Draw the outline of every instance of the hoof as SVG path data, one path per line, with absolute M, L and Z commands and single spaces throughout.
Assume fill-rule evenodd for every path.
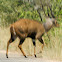
M 35 57 L 37 58 L 36 54 Z
M 8 55 L 6 53 L 6 58 L 8 58 Z
M 26 55 L 25 58 L 27 58 Z

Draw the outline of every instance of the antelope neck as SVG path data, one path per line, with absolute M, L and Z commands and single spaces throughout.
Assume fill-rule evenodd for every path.
M 43 22 L 44 29 L 45 27 L 45 32 L 47 32 L 52 28 L 53 24 L 52 22 L 48 21 L 44 23 Z

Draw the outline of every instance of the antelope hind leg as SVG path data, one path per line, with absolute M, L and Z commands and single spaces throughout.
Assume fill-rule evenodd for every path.
M 22 39 L 19 43 L 19 45 L 18 46 L 25 58 L 27 58 L 25 53 L 24 52 L 22 48 L 22 45 L 24 41 L 24 39 Z
M 8 59 L 8 52 L 9 44 L 12 43 L 12 39 L 10 38 L 10 39 L 7 43 L 7 47 L 6 56 Z
M 17 37 L 16 36 L 12 36 L 12 35 L 11 33 L 11 38 L 10 39 L 7 43 L 7 47 L 6 56 L 8 59 L 8 52 L 9 44 L 13 42 Z

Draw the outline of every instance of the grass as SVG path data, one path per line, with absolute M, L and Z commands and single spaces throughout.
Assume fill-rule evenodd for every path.
M 62 23 L 61 21 L 60 26 L 59 28 L 54 28 L 54 31 L 52 28 L 50 32 L 49 30 L 49 34 L 48 32 L 50 38 L 50 42 L 48 39 L 47 35 L 45 34 L 43 37 L 43 39 L 46 44 L 44 47 L 43 51 L 41 54 L 42 49 L 41 48 L 42 44 L 37 40 L 36 41 L 36 53 L 38 57 L 42 57 L 41 56 L 44 58 L 48 59 L 61 60 L 62 60 Z M 10 27 L 2 27 L 4 28 L 0 27 L 0 50 L 6 50 L 7 43 L 10 37 Z M 34 47 L 32 43 L 32 39 L 30 38 L 26 38 L 25 41 L 22 46 L 23 48 L 23 49 L 27 55 L 34 55 Z M 18 47 L 19 39 L 17 38 L 14 42 L 10 44 L 9 49 L 9 51 L 18 51 L 20 54 L 20 51 Z

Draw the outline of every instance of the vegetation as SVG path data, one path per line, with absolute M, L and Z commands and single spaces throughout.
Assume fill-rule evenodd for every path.
M 5 45 L 0 49 L 4 49 L 5 48 L 6 50 L 5 46 L 6 48 L 6 44 L 5 40 L 7 40 L 8 40 L 7 35 L 9 36 L 10 35 L 6 33 L 10 31 L 9 30 L 7 27 L 9 27 L 10 24 L 15 22 L 16 21 L 21 18 L 27 18 L 35 20 L 42 22 L 44 22 L 46 17 L 48 16 L 48 12 L 49 14 L 49 15 L 51 18 L 53 13 L 55 17 L 60 25 L 60 27 L 59 28 L 51 29 L 51 32 L 50 30 L 48 34 L 50 38 L 50 41 L 46 34 L 43 36 L 43 38 L 45 42 L 46 46 L 44 48 L 43 54 L 41 55 L 45 56 L 46 54 L 46 57 L 56 58 L 57 60 L 58 56 L 60 60 L 62 56 L 62 47 L 61 49 L 62 45 L 62 41 L 61 43 L 62 39 L 62 1 L 60 0 L 0 0 L 0 34 L 1 34 L 0 37 L 1 39 L 3 34 L 4 36 L 3 35 L 4 39 L 4 40 L 0 39 L 0 43 L 1 47 L 4 41 Z M 51 15 L 51 10 L 53 12 Z M 51 54 L 48 55 L 48 53 L 51 53 Z M 2 28 L 1 27 L 4 27 L 4 29 Z M 15 50 L 17 50 L 16 47 Z M 41 19 L 42 17 L 42 21 Z M 52 53 L 51 52 L 52 50 Z
M 31 0 L 27 0 L 25 1 L 25 0 L 15 0 L 15 1 L 14 0 L 0 0 L 0 21 L 1 22 L 0 25 L 2 24 L 2 25 L 7 25 L 12 23 L 19 19 L 19 18 L 29 18 L 29 19 L 34 19 L 35 20 L 41 21 L 41 19 L 40 18 L 36 8 L 40 8 L 40 12 L 41 12 L 42 17 L 45 16 L 45 14 L 47 15 L 48 12 L 50 13 L 50 16 L 51 16 L 51 12 L 50 9 L 48 8 L 48 11 L 47 11 L 47 8 L 46 8 L 47 6 L 51 6 L 52 5 L 52 8 L 51 8 L 54 13 L 55 17 L 57 17 L 57 18 L 62 15 L 62 3 L 61 0 L 52 0 L 52 1 L 46 0 L 45 2 L 44 0 L 39 0 L 38 2 L 37 0 L 32 0 L 32 1 Z M 42 4 L 44 8 L 44 10 L 42 10 Z M 43 11 L 45 11 L 45 14 L 43 14 Z M 44 20 L 44 17 L 43 20 Z M 48 5 L 48 4 L 50 4 Z M 36 6 L 36 5 L 38 5 Z M 48 2 L 47 2 L 48 1 Z

